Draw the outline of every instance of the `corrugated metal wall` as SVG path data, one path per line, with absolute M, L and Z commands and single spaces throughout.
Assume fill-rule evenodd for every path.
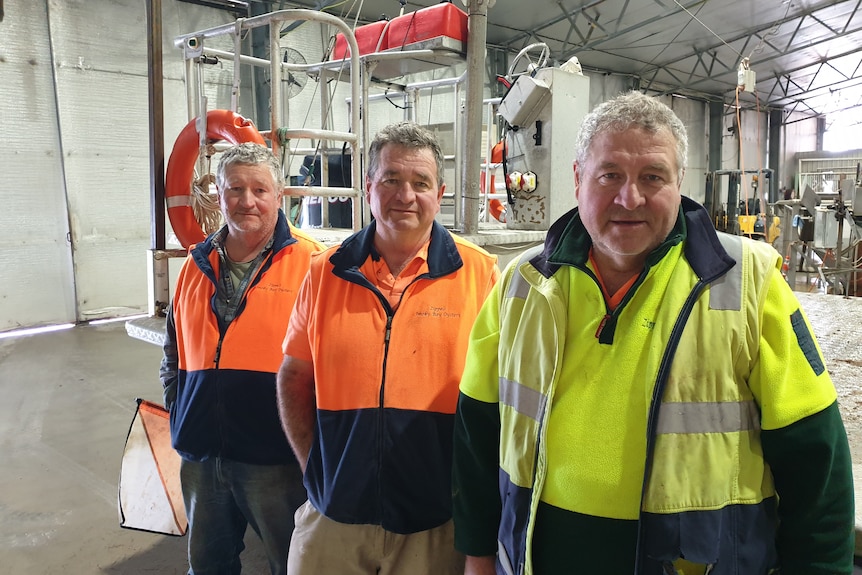
M 76 321 L 76 310 L 71 245 L 66 239 L 69 229 L 60 137 L 57 114 L 51 45 L 48 26 L 47 3 L 43 1 L 7 0 L 4 5 L 6 15 L 0 25 L 0 116 L 0 136 L 4 149 L 0 163 L 0 191 L 4 205 L 0 213 L 0 275 L 3 285 L 0 295 L 0 330 Z
M 143 3 L 130 1 L 106 2 L 50 0 L 47 5 L 57 92 L 58 124 L 64 161 L 77 294 L 77 319 L 83 320 L 143 311 L 146 294 L 144 250 L 149 242 L 149 163 L 147 117 L 147 61 L 140 58 L 147 36 Z
M 141 312 L 147 309 L 147 251 L 151 244 L 147 68 L 147 36 L 145 3 L 138 0 L 6 0 L 4 21 L 0 25 L 0 111 L 2 140 L 8 151 L 0 166 L 0 180 L 7 207 L 0 215 L 0 225 L 5 232 L 0 240 L 0 259 L 5 285 L 0 300 L 0 330 L 94 319 Z M 173 47 L 173 37 L 192 28 L 213 26 L 233 20 L 228 13 L 179 2 L 164 2 L 165 113 L 166 155 L 187 116 L 181 52 Z
M 708 168 L 708 147 L 709 135 L 708 106 L 703 102 L 690 99 L 667 96 L 662 99 L 676 114 L 686 126 L 689 141 L 688 158 L 688 166 L 682 184 L 682 194 L 702 203 L 705 197 L 705 179 Z

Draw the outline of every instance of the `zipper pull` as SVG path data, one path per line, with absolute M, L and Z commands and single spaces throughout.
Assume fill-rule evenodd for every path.
M 600 335 L 611 315 L 607 314 L 602 318 L 602 319 L 595 333 L 595 338 L 598 339 L 600 338 Z
M 219 364 L 222 345 L 223 340 L 220 336 L 220 338 L 217 344 L 217 347 L 214 359 L 214 367 L 217 368 Z

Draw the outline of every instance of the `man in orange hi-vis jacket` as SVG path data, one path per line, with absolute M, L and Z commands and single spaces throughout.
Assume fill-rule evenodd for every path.
M 283 186 L 282 167 L 270 150 L 257 144 L 245 143 L 223 153 L 217 171 L 218 199 L 226 225 L 196 246 L 192 246 L 178 278 L 167 322 L 161 375 L 166 405 L 170 412 L 172 444 L 182 457 L 181 482 L 189 524 L 189 574 L 239 574 L 244 534 L 249 523 L 262 540 L 272 575 L 284 575 L 294 510 L 306 499 L 298 465 L 281 431 L 275 403 L 275 376 L 282 358 L 279 347 L 298 289 L 307 271 L 311 253 L 324 248 L 321 243 L 290 227 L 280 207 Z
M 278 375 L 279 408 L 283 427 L 302 467 L 310 500 L 298 510 L 288 564 L 290 575 L 341 573 L 453 575 L 463 571 L 464 558 L 454 550 L 451 504 L 451 471 L 453 419 L 469 333 L 478 310 L 499 276 L 495 257 L 450 233 L 435 220 L 444 191 L 442 150 L 432 134 L 413 123 L 400 123 L 382 129 L 370 146 L 365 190 L 375 221 L 337 246 L 314 256 L 294 309 L 283 347 L 285 357 Z

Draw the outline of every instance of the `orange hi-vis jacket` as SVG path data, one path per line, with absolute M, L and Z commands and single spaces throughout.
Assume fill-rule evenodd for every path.
M 202 461 L 215 456 L 252 464 L 283 464 L 296 460 L 281 427 L 276 404 L 276 374 L 283 358 L 280 347 L 299 288 L 307 272 L 311 254 L 321 250 L 324 246 L 301 232 L 290 229 L 283 214 L 279 213 L 272 248 L 246 290 L 234 319 L 226 325 L 216 313 L 215 296 L 218 284 L 219 255 L 212 243 L 212 236 L 192 249 L 178 277 L 171 313 L 175 327 L 178 358 L 177 399 L 170 412 L 171 433 L 174 448 L 186 459 Z
M 469 333 L 481 305 L 499 275 L 495 257 L 434 223 L 428 251 L 428 272 L 419 274 L 406 289 L 396 311 L 359 269 L 368 257 L 377 257 L 372 248 L 375 226 L 374 222 L 338 247 L 313 256 L 306 289 L 311 289 L 307 331 L 314 364 L 317 409 L 316 432 L 308 460 L 305 479 L 310 501 L 319 512 L 340 523 L 375 524 L 395 533 L 413 533 L 439 526 L 451 519 L 451 465 L 454 415 Z

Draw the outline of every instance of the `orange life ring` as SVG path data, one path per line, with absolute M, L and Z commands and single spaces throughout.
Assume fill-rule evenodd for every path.
M 497 199 L 489 199 L 488 204 L 489 213 L 497 220 L 502 223 L 506 223 L 506 207 L 504 203 Z M 502 155 L 504 142 L 500 141 L 492 147 L 491 162 L 496 163 L 502 162 Z M 483 173 L 480 179 L 480 192 L 485 194 L 485 178 Z M 490 181 L 490 187 L 492 194 L 495 189 L 495 176 L 491 174 Z
M 491 199 L 488 204 L 490 213 L 495 219 L 502 223 L 506 223 L 506 218 L 507 212 L 505 204 L 499 200 L 495 199 Z
M 167 166 L 165 184 L 165 192 L 168 215 L 173 230 L 183 247 L 188 247 L 205 239 L 205 234 L 195 217 L 191 202 L 191 189 L 195 165 L 200 155 L 200 140 L 196 125 L 197 119 L 192 119 L 181 131 L 174 144 Z M 265 141 L 252 122 L 230 110 L 212 110 L 207 113 L 207 140 L 211 142 L 226 140 L 234 144 L 254 142 L 265 146 Z

